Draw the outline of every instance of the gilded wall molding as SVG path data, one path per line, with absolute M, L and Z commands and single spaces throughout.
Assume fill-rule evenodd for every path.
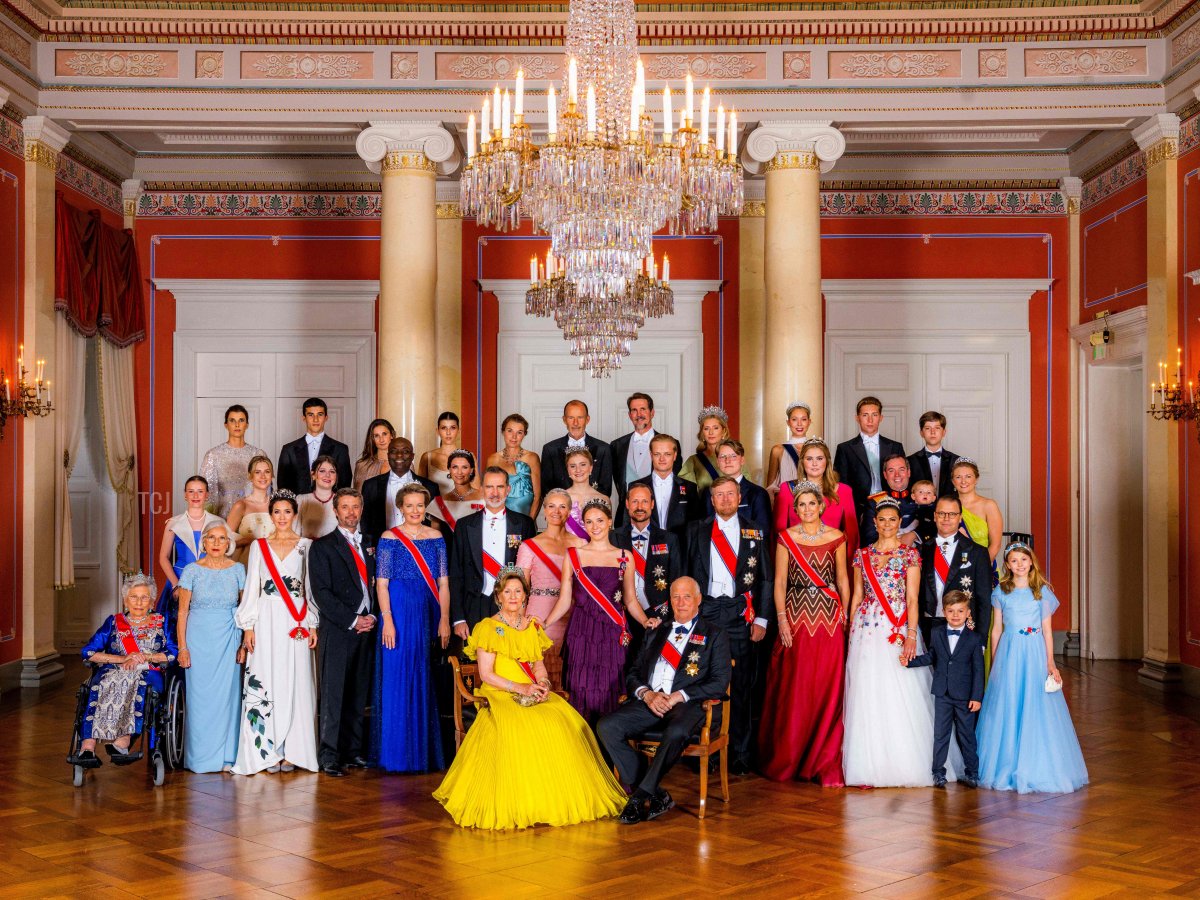
M 53 173 L 57 171 L 59 152 L 41 141 L 26 138 L 24 146 L 24 157 L 27 162 L 31 162 L 38 166 L 46 169 Z
M 818 170 L 820 166 L 820 161 L 815 151 L 802 151 L 800 152 L 784 152 L 778 153 L 767 162 L 764 168 L 766 172 L 782 170 Z
M 1145 151 L 1145 166 L 1147 170 L 1160 163 L 1177 159 L 1179 154 L 1178 141 L 1170 138 L 1161 141 Z
M 462 214 L 460 204 L 452 202 L 438 202 L 435 207 L 436 219 L 462 219 Z
M 766 205 L 765 201 L 745 201 L 743 205 L 742 218 L 756 218 L 765 217 L 766 213 Z
M 414 171 L 434 174 L 436 170 L 435 164 L 422 152 L 407 152 L 395 150 L 389 150 L 384 156 L 381 162 L 381 173 L 386 174 L 395 172 Z

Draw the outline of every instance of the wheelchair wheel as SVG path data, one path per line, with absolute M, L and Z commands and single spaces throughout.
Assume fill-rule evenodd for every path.
M 185 699 L 185 680 L 180 674 L 168 681 L 163 701 L 162 730 L 159 737 L 165 741 L 165 764 L 174 770 L 182 769 L 184 760 Z
M 78 788 L 83 786 L 85 777 L 85 771 L 82 765 L 74 765 L 72 782 L 74 787 Z
M 157 752 L 153 755 L 152 762 L 152 777 L 153 783 L 156 787 L 163 785 L 165 778 L 166 765 L 162 754 Z

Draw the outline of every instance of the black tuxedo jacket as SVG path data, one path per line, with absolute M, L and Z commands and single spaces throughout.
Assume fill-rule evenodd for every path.
M 666 523 L 666 530 L 674 532 L 684 541 L 686 551 L 687 529 L 690 524 L 704 517 L 704 508 L 694 483 L 674 474 Z M 653 474 L 638 480 L 634 483 L 647 485 L 654 491 Z M 655 498 L 655 507 L 651 517 L 654 523 L 659 522 L 659 512 L 657 508 L 657 498 Z
M 314 489 L 308 458 L 308 449 L 306 440 L 304 436 L 282 446 L 276 471 L 276 488 L 289 490 L 296 494 L 309 493 Z M 348 447 L 324 433 L 318 455 L 328 455 L 333 458 L 337 469 L 337 489 L 353 486 L 353 472 Z
M 739 540 L 734 586 L 739 597 L 744 591 L 752 591 L 751 601 L 756 617 L 770 619 L 769 610 L 773 609 L 772 547 L 767 540 L 769 532 L 740 514 L 738 518 L 741 535 Z M 712 531 L 715 515 L 690 525 L 687 545 L 689 557 L 688 574 L 698 582 L 703 598 L 700 613 L 711 621 L 716 613 L 710 596 Z M 743 605 L 736 605 L 731 618 L 727 617 L 716 623 L 723 627 L 742 623 Z
M 609 446 L 613 479 L 617 492 L 617 506 L 615 512 L 615 524 L 619 526 L 625 523 L 625 496 L 628 488 L 627 477 L 628 454 L 633 432 L 617 437 Z M 676 440 L 676 457 L 673 470 L 677 475 L 682 467 L 682 452 Z
M 685 574 L 685 556 L 681 539 L 675 534 L 651 524 L 646 556 L 645 594 L 652 610 L 659 616 L 669 615 L 670 584 Z M 610 541 L 614 546 L 628 550 L 633 549 L 632 525 L 628 523 L 611 532 Z M 656 574 L 660 568 L 662 573 Z
M 835 454 L 834 465 L 841 481 L 849 485 L 853 493 L 857 511 L 860 517 L 865 509 L 872 482 L 871 472 L 865 447 L 860 433 L 850 440 L 838 444 Z M 882 477 L 883 462 L 890 456 L 905 454 L 902 444 L 881 435 L 879 439 L 880 451 L 879 483 L 886 489 L 886 483 Z
M 565 456 L 569 437 L 564 435 L 545 444 L 541 453 L 541 497 L 554 488 L 569 488 L 572 483 L 567 473 Z M 611 496 L 613 481 L 612 461 L 608 444 L 593 437 L 589 434 L 585 434 L 585 445 L 593 456 L 593 465 L 592 482 L 598 491 L 607 498 Z
M 350 545 L 340 529 L 335 530 L 312 542 L 307 561 L 309 585 L 312 598 L 318 609 L 322 634 L 328 628 L 348 632 L 354 623 L 362 600 L 362 582 Z M 362 536 L 363 559 L 366 565 L 371 614 L 379 617 L 375 589 L 376 541 L 364 532 Z
M 909 663 L 909 668 L 932 665 L 934 670 L 931 693 L 935 696 L 961 701 L 982 701 L 984 692 L 984 639 L 981 634 L 964 627 L 952 654 L 949 645 L 948 625 L 942 624 L 932 630 L 930 650 L 916 657 Z
M 687 692 L 689 704 L 722 698 L 727 692 L 732 675 L 731 656 L 728 638 L 724 630 L 699 617 L 682 654 L 682 660 L 675 673 L 671 690 Z M 655 667 L 674 624 L 672 620 L 666 619 L 648 634 L 636 662 L 627 674 L 625 687 L 631 702 L 641 687 L 649 687 Z M 693 666 L 694 675 L 688 673 L 688 666 Z
M 450 556 L 448 569 L 451 605 L 450 615 L 452 624 L 465 621 L 472 630 L 478 622 L 496 611 L 492 600 L 483 596 L 484 575 L 483 562 L 483 537 L 482 532 L 484 512 L 480 510 L 458 520 Z M 523 541 L 534 537 L 537 530 L 534 522 L 530 517 L 508 509 L 505 515 L 506 536 L 504 559 L 500 560 L 501 565 L 515 565 L 519 546 Z
M 365 480 L 361 489 L 363 497 L 363 509 L 361 528 L 364 534 L 369 534 L 377 544 L 387 526 L 387 488 L 391 471 Z M 430 492 L 431 500 L 439 495 L 439 486 L 434 482 L 412 471 L 413 478 Z M 431 524 L 428 514 L 425 519 L 425 524 Z M 436 520 L 436 527 L 442 524 L 440 520 Z
M 739 515 L 748 519 L 765 532 L 772 528 L 773 522 L 771 500 L 766 490 L 743 476 L 739 484 L 740 492 Z M 714 510 L 711 499 L 711 488 L 707 488 L 701 493 L 706 516 L 713 516 Z
M 971 595 L 971 615 L 976 633 L 985 637 L 989 632 L 991 615 L 992 569 L 988 550 L 958 532 L 949 568 L 949 577 L 944 591 L 961 590 Z M 934 554 L 940 552 L 934 540 L 919 547 L 922 563 L 920 604 L 922 616 L 933 618 L 937 607 L 936 576 L 934 564 Z
M 934 486 L 938 497 L 955 495 L 955 491 L 951 477 L 951 471 L 955 462 L 959 459 L 959 455 L 943 448 L 941 452 L 942 456 L 942 461 L 940 469 L 939 483 Z M 924 445 L 919 450 L 909 455 L 908 460 L 910 468 L 910 485 L 920 480 L 932 481 L 931 470 Z

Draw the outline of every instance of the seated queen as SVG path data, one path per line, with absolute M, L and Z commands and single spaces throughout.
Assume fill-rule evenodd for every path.
M 568 825 L 617 815 L 627 797 L 613 777 L 586 722 L 563 698 L 552 692 L 542 656 L 551 643 L 540 623 L 526 613 L 529 589 L 522 568 L 506 565 L 497 575 L 494 592 L 499 611 L 477 623 L 463 652 L 478 662 L 481 685 L 477 692 L 488 704 L 480 710 L 435 797 L 460 826 L 493 829 L 522 828 L 537 824 Z

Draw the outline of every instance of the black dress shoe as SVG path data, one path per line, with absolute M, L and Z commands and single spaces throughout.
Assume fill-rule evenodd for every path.
M 933 784 L 933 787 L 940 789 L 944 789 L 947 784 L 947 779 L 943 776 L 935 776 Z
M 978 780 L 965 776 L 958 779 L 959 784 L 969 789 L 974 789 L 978 788 Z
M 327 765 L 321 767 L 321 772 L 326 775 L 333 777 L 344 777 L 346 773 L 339 767 L 335 765 Z
M 729 766 L 729 773 L 736 776 L 742 776 L 751 774 L 752 769 L 748 762 L 739 760 L 732 762 Z
M 618 821 L 622 824 L 628 825 L 637 824 L 645 820 L 646 816 L 643 810 L 643 801 L 632 796 L 628 801 L 618 817 Z
M 369 762 L 361 756 L 355 756 L 345 763 L 346 768 L 361 769 L 365 769 L 369 767 Z
M 651 799 L 645 817 L 647 821 L 653 820 L 667 812 L 675 807 L 675 803 L 670 795 L 667 791 L 661 790 L 659 794 Z

